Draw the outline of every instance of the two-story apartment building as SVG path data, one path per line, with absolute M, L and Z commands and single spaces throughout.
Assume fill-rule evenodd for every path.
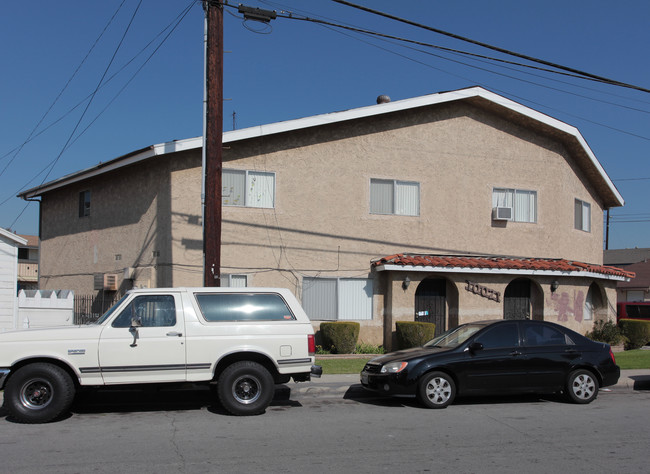
M 597 318 L 613 317 L 617 282 L 630 278 L 627 272 L 602 265 L 602 214 L 605 209 L 623 205 L 623 199 L 576 128 L 478 87 L 474 87 L 224 133 L 223 172 L 222 285 L 283 286 L 294 291 L 313 320 L 358 320 L 362 325 L 361 339 L 390 346 L 396 320 L 435 321 L 439 331 L 467 321 L 496 318 L 533 318 L 557 321 L 585 333 Z M 202 179 L 202 138 L 153 145 L 27 191 L 21 197 L 41 200 L 41 288 L 67 288 L 83 294 L 95 290 L 118 291 L 141 286 L 200 286 L 203 280 Z

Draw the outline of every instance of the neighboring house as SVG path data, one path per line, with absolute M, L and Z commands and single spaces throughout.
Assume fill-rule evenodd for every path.
M 38 290 L 38 284 L 39 249 L 39 240 L 37 236 L 25 235 L 19 235 L 28 242 L 18 247 L 18 273 L 17 277 L 18 283 L 18 290 Z
M 633 249 L 616 249 L 604 251 L 604 263 L 608 265 L 612 265 L 623 269 L 635 273 L 635 277 L 629 281 L 622 281 L 617 284 L 617 302 L 637 302 L 650 301 L 650 249 L 646 248 L 635 248 Z
M 18 267 L 18 248 L 27 244 L 27 240 L 7 230 L 0 228 L 0 331 L 10 329 L 16 329 L 18 325 L 17 281 Z
M 392 345 L 396 320 L 436 321 L 438 332 L 468 321 L 495 318 L 530 318 L 556 321 L 584 333 L 592 327 L 594 318 L 612 318 L 616 283 L 630 279 L 631 273 L 602 265 L 603 210 L 623 205 L 623 199 L 576 128 L 478 87 L 474 87 L 224 133 L 223 172 L 222 285 L 289 287 L 299 298 L 317 327 L 322 320 L 359 320 L 362 341 Z M 135 287 L 202 285 L 202 138 L 195 138 L 151 146 L 21 193 L 23 199 L 41 198 L 41 288 L 69 288 L 80 294 L 95 291 L 111 295 Z

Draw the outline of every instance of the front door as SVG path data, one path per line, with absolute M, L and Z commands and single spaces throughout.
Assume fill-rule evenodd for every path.
M 530 281 L 526 279 L 518 279 L 511 282 L 507 287 L 504 294 L 504 319 L 515 320 L 523 320 L 530 319 L 531 296 Z
M 429 278 L 422 281 L 417 288 L 415 296 L 415 321 L 434 323 L 436 325 L 435 332 L 436 336 L 443 333 L 446 329 L 446 280 L 433 278 Z
M 178 299 L 178 295 L 168 294 L 136 296 L 124 310 L 109 324 L 103 329 L 99 344 L 99 359 L 102 376 L 106 384 L 166 382 L 181 382 L 186 380 L 185 329 L 181 303 Z M 131 327 L 134 319 L 137 323 L 137 327 Z

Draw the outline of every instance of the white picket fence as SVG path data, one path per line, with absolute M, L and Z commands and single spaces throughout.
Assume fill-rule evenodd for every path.
M 19 328 L 32 328 L 73 325 L 74 307 L 74 293 L 69 290 L 60 290 L 56 291 L 48 290 L 20 290 L 18 297 L 18 316 Z

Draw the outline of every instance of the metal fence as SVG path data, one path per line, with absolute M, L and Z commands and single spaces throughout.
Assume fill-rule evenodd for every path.
M 93 322 L 100 318 L 103 313 L 119 300 L 120 296 L 118 293 L 107 295 L 102 292 L 98 295 L 74 295 L 74 324 L 79 325 L 88 324 Z

